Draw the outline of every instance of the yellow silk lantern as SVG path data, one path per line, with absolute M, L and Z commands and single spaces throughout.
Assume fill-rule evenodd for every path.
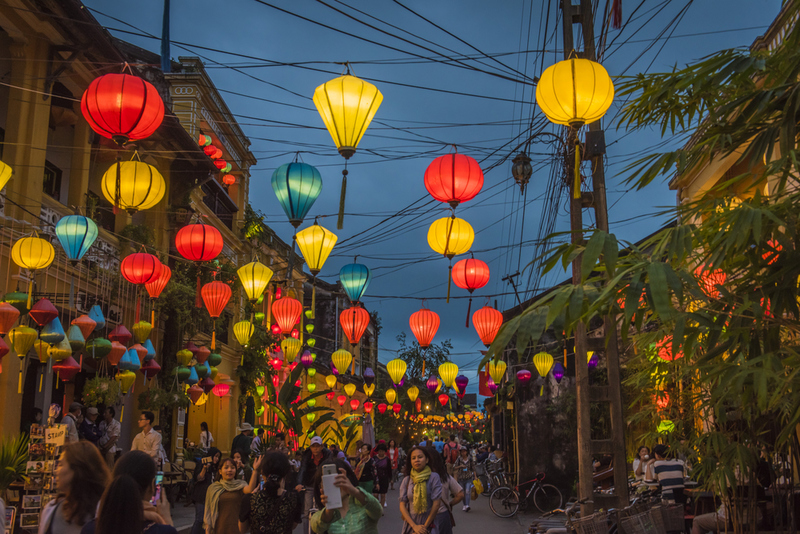
M 585 59 L 574 58 L 558 62 L 544 70 L 537 84 L 536 95 L 537 103 L 549 120 L 553 123 L 575 127 L 601 119 L 612 104 L 614 96 L 614 85 L 605 68 L 598 63 Z
M 41 363 L 47 363 L 49 356 L 48 351 L 50 347 L 50 344 L 40 339 L 38 339 L 34 342 L 33 347 Z
M 395 401 L 397 397 L 396 391 L 392 388 L 391 388 L 386 391 L 385 396 L 386 399 L 389 404 L 394 404 Z
M 152 330 L 152 323 L 145 321 L 139 321 L 133 325 L 132 329 L 131 329 L 138 343 L 144 343 L 148 338 Z
M 474 240 L 474 231 L 470 224 L 462 219 L 452 216 L 439 219 L 433 222 L 430 227 L 428 233 L 428 241 L 429 245 L 434 251 L 451 259 L 456 255 L 466 253 L 471 247 Z
M 274 273 L 269 267 L 257 261 L 254 261 L 243 266 L 236 271 L 248 298 L 252 302 L 257 301 L 264 292 Z
M 495 361 L 493 360 L 489 362 L 489 373 L 492 378 L 497 385 L 501 385 L 500 384 L 506 371 L 507 365 L 503 360 Z
M 336 145 L 339 152 L 344 158 L 348 159 L 355 153 L 357 146 L 382 102 L 383 97 L 377 87 L 354 76 L 347 74 L 317 87 L 313 97 L 313 101 Z
M 316 418 L 316 414 L 314 413 L 309 413 L 305 415 L 307 416 L 306 417 L 309 422 L 312 423 L 314 422 Z
M 408 398 L 414 403 L 417 399 L 419 394 L 419 388 L 415 386 L 411 386 L 407 391 Z
M 329 388 L 332 389 L 334 388 L 337 382 L 337 380 L 336 376 L 331 374 L 331 375 L 326 376 L 325 380 Z
M 549 353 L 541 352 L 536 354 L 533 358 L 533 362 L 540 376 L 544 377 L 548 374 L 554 363 L 553 358 Z
M 4 162 L 0 161 L 0 190 L 2 190 L 8 182 L 12 176 L 13 172 L 12 168 Z
M 123 395 L 129 391 L 135 380 L 136 376 L 134 372 L 125 370 L 127 371 L 119 371 L 115 377 L 115 378 L 119 383 Z
M 193 355 L 191 351 L 187 349 L 182 349 L 176 353 L 176 357 L 179 365 L 184 366 L 188 366 L 192 359 Z
M 103 176 L 101 182 L 101 189 L 104 196 L 112 205 L 133 212 L 152 208 L 160 202 L 166 192 L 166 183 L 159 171 L 149 164 L 139 161 L 128 161 L 114 163 Z
M 38 336 L 38 332 L 34 329 L 26 326 L 18 326 L 9 331 L 9 338 L 15 351 L 20 358 L 24 357 L 33 345 Z
M 54 248 L 47 240 L 40 238 L 34 234 L 33 236 L 23 237 L 14 243 L 11 253 L 12 259 L 17 266 L 27 269 L 32 271 L 45 268 L 51 264 L 55 256 L 55 252 Z
M 349 383 L 345 385 L 344 386 L 344 390 L 348 397 L 352 397 L 352 396 L 356 391 L 357 388 L 355 384 Z
M 369 397 L 373 394 L 376 388 L 376 386 L 374 383 L 370 385 L 364 384 L 363 389 L 365 394 Z
M 315 222 L 313 225 L 297 233 L 296 238 L 298 246 L 312 274 L 316 276 L 319 273 L 330 254 L 338 239 L 334 233 L 326 229 Z
M 455 379 L 458 374 L 459 369 L 457 365 L 451 362 L 445 362 L 439 366 L 438 370 L 444 384 L 448 387 L 453 387 L 453 383 Z
M 307 390 L 311 393 L 315 392 L 316 388 L 316 384 L 314 383 L 309 383 L 307 386 Z
M 390 376 L 394 384 L 399 384 L 403 378 L 407 369 L 407 363 L 401 359 L 397 358 L 398 359 L 394 359 L 387 364 L 387 369 Z
M 64 360 L 71 356 L 72 352 L 71 346 L 66 338 L 64 338 L 58 343 L 49 347 L 48 352 L 48 356 L 54 360 L 54 361 L 59 362 Z
M 253 324 L 248 321 L 240 321 L 235 323 L 233 329 L 234 334 L 237 340 L 242 347 L 247 347 L 255 329 Z
M 292 363 L 297 355 L 302 346 L 302 342 L 298 339 L 292 337 L 288 337 L 281 342 L 281 348 L 283 352 L 285 361 L 288 363 Z
M 346 373 L 349 366 L 353 358 L 352 354 L 347 351 L 343 349 L 341 349 L 334 352 L 332 356 L 332 362 L 338 372 L 342 375 Z
M 590 362 L 593 355 L 594 355 L 594 351 L 588 351 L 586 352 L 587 356 L 587 363 L 589 363 Z

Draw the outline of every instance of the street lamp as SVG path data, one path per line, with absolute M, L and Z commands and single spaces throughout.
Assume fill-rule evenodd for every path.
M 520 187 L 521 193 L 524 193 L 525 187 L 531 178 L 533 170 L 531 164 L 531 158 L 523 151 L 516 156 L 512 161 L 512 175 L 517 183 Z

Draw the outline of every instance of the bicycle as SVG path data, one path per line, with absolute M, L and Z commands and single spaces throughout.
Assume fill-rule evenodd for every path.
M 581 521 L 574 516 L 578 515 L 577 507 L 583 504 L 594 502 L 586 498 L 572 502 L 568 502 L 565 509 L 557 508 L 549 512 L 545 513 L 537 520 L 531 524 L 530 532 L 540 534 L 563 534 L 575 532 L 575 524 Z M 564 514 L 567 518 L 564 520 L 549 518 L 557 513 Z
M 527 503 L 532 499 L 533 503 L 540 512 L 545 513 L 561 507 L 563 502 L 563 497 L 559 489 L 555 485 L 542 483 L 545 478 L 545 473 L 539 473 L 535 478 L 513 487 L 502 486 L 495 489 L 491 494 L 489 500 L 490 508 L 495 515 L 502 518 L 510 518 L 517 514 L 520 508 L 527 509 Z M 520 498 L 520 487 L 530 483 L 532 487 Z

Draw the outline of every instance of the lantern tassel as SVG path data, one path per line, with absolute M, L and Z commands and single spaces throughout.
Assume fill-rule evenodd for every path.
M 22 364 L 22 360 L 19 374 L 18 383 L 18 393 L 21 394 L 23 393 L 22 386 L 22 379 L 23 375 Z
M 573 199 L 581 199 L 581 184 L 580 161 L 581 161 L 580 154 L 580 144 L 576 136 L 575 151 L 575 160 L 574 171 L 575 177 L 574 190 Z
M 449 305 L 450 295 L 451 286 L 452 274 L 452 263 L 449 267 L 448 280 L 447 294 L 446 303 L 448 303 Z
M 155 325 L 155 311 L 154 307 L 152 308 L 151 309 L 151 325 Z
M 315 303 L 316 291 L 316 287 L 315 283 L 316 279 L 314 276 L 313 280 L 312 291 L 311 316 L 311 320 L 315 319 Z
M 471 293 L 468 305 L 468 309 L 466 317 L 466 323 L 465 325 L 468 329 L 469 327 L 469 321 L 471 308 L 472 298 Z
M 31 272 L 31 278 L 29 282 L 28 292 L 27 303 L 27 307 L 29 311 L 31 308 L 32 302 L 33 280 L 33 275 Z
M 140 319 L 141 298 L 138 291 L 137 292 L 136 310 L 135 315 L 135 323 L 138 323 Z
M 74 298 L 74 274 L 71 278 L 70 283 L 69 302 L 69 306 L 71 309 L 75 307 Z
M 124 417 L 124 403 L 121 408 L 120 417 L 120 422 L 122 422 Z
M 421 376 L 424 376 L 425 374 L 425 365 L 426 363 L 423 357 L 422 368 Z
M 346 189 L 347 183 L 347 178 L 348 172 L 346 168 L 346 161 L 345 163 L 345 168 L 342 172 L 343 177 L 342 181 L 340 197 L 339 210 L 337 224 L 337 229 L 343 229 L 343 223 L 345 204 Z
M 40 392 L 42 391 L 43 383 L 44 370 L 43 370 L 40 376 L 39 391 Z
M 213 351 L 215 349 L 216 331 L 216 320 L 213 321 L 213 326 L 211 343 L 210 347 Z
M 195 307 L 197 308 L 201 308 L 201 280 L 200 275 L 198 270 L 198 272 L 196 284 L 196 294 Z

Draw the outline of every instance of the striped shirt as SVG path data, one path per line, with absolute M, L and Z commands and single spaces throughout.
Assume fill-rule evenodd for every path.
M 662 490 L 662 498 L 665 500 L 674 500 L 673 490 L 677 488 L 684 488 L 684 464 L 681 460 L 669 459 L 667 460 L 659 460 L 654 463 L 654 471 Z

